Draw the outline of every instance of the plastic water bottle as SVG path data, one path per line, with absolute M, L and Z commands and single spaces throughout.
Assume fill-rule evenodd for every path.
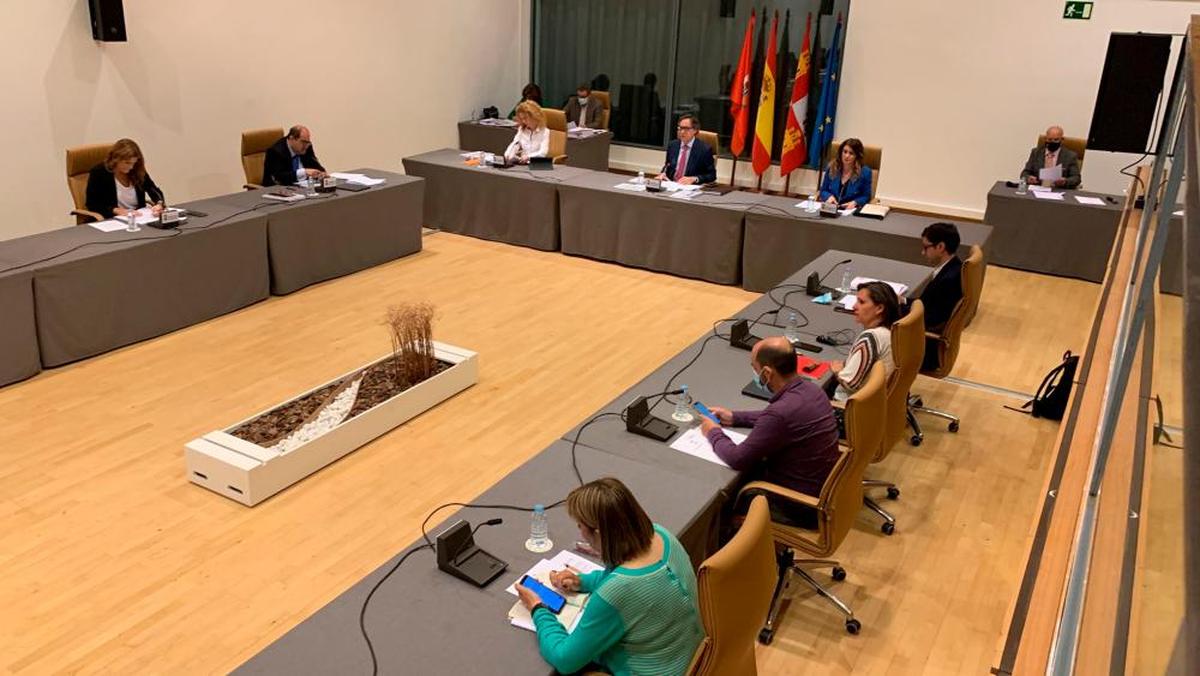
M 639 171 L 637 176 L 636 183 L 638 185 L 645 185 L 646 181 L 644 171 Z
M 812 193 L 809 197 L 807 202 L 806 209 L 808 213 L 816 213 L 819 209 L 819 204 L 818 199 L 819 195 L 816 193 Z
M 852 281 L 854 277 L 853 271 L 850 267 L 846 267 L 843 272 L 842 278 L 841 291 L 846 294 L 854 293 L 852 286 Z
M 796 343 L 800 342 L 799 327 L 796 312 L 789 313 L 789 314 L 785 329 L 784 335 L 787 340 L 792 343 Z
M 545 513 L 545 507 L 541 504 L 536 504 L 533 509 L 529 539 L 525 543 L 526 549 L 532 552 L 539 553 L 547 552 L 554 546 L 548 535 L 548 525 Z
M 131 209 L 127 211 L 126 220 L 127 224 L 126 229 L 127 232 L 139 232 L 141 229 L 136 221 L 137 217 L 137 209 Z
M 1016 194 L 1023 195 L 1027 193 L 1027 180 L 1025 176 L 1021 176 L 1018 187 L 1017 186 Z
M 692 400 L 687 391 L 687 386 L 682 384 L 681 388 L 682 392 L 679 396 L 672 417 L 673 420 L 683 423 L 688 423 L 692 422 L 694 418 L 691 412 L 690 404 Z

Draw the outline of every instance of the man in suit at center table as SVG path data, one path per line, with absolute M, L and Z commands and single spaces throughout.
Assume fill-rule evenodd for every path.
M 678 138 L 670 143 L 667 150 L 666 163 L 663 170 L 658 176 L 658 180 L 672 180 L 682 184 L 704 184 L 716 182 L 716 171 L 713 150 L 704 142 L 697 139 L 700 128 L 699 120 L 693 115 L 685 114 L 679 118 L 676 129 Z
M 1081 181 L 1080 163 L 1078 154 L 1062 145 L 1064 130 L 1058 126 L 1051 126 L 1046 131 L 1044 144 L 1033 148 L 1021 175 L 1030 184 L 1038 186 L 1041 182 L 1039 178 L 1041 169 L 1049 169 L 1057 166 L 1061 168 L 1061 178 L 1054 181 L 1052 187 L 1075 189 L 1079 188 Z
M 281 185 L 293 185 L 305 178 L 320 178 L 325 176 L 325 169 L 316 158 L 311 139 L 311 134 L 308 128 L 301 125 L 297 125 L 290 128 L 286 136 L 280 139 L 265 151 L 262 186 Z
M 960 242 L 960 236 L 954 223 L 936 222 L 926 227 L 922 233 L 922 255 L 928 263 L 934 266 L 930 281 L 925 286 L 920 297 L 925 309 L 925 321 L 926 331 L 937 333 L 942 331 L 962 296 L 962 260 L 956 255 Z M 936 339 L 927 338 L 924 360 L 921 371 L 935 370 L 939 364 Z

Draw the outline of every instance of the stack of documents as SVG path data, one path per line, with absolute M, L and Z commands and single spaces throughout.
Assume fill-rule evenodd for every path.
M 283 190 L 263 190 L 261 196 L 265 199 L 282 202 L 294 202 L 304 200 L 306 196 L 302 193 Z
M 375 186 L 385 183 L 387 179 L 379 178 L 371 178 L 365 175 L 352 173 L 333 172 L 330 175 L 336 178 L 353 184 L 365 186 Z
M 893 289 L 898 296 L 902 296 L 909 290 L 906 284 L 866 277 L 854 277 L 851 281 L 851 289 L 857 289 L 862 284 L 877 281 L 882 281 Z M 849 309 L 852 309 L 852 305 Z
M 1074 195 L 1075 199 L 1082 204 L 1102 206 L 1105 205 L 1104 199 L 1095 197 L 1079 195 Z
M 553 588 L 549 576 L 550 572 L 570 568 L 581 574 L 602 570 L 602 566 L 571 552 L 563 550 L 551 559 L 542 559 L 525 573 L 548 587 Z M 556 589 L 566 598 L 566 604 L 557 617 L 568 633 L 572 632 L 577 625 L 590 594 L 584 593 L 566 593 Z M 531 615 L 519 599 L 508 612 L 507 616 L 511 625 L 532 631 L 536 631 Z M 506 590 L 510 594 L 517 596 L 515 585 L 522 578 L 518 577 Z
M 487 119 L 482 119 L 478 121 L 478 124 L 486 126 L 505 127 L 514 127 L 518 125 L 515 121 L 504 118 L 491 118 Z
M 681 435 L 670 444 L 670 448 L 726 467 L 728 466 L 714 451 L 710 443 L 699 427 L 692 427 Z M 747 438 L 747 434 L 735 431 L 724 427 L 723 432 L 736 444 L 740 444 Z
M 125 229 L 129 226 L 125 217 L 116 218 L 94 223 L 89 223 L 92 227 L 103 232 L 112 232 Z M 143 208 L 136 211 L 135 221 L 137 225 L 145 225 L 159 221 L 159 216 L 153 215 L 151 208 Z M 178 212 L 182 210 L 172 208 L 166 211 Z

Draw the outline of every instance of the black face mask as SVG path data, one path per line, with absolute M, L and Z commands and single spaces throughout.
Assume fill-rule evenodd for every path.
M 1061 146 L 1061 142 L 1051 141 L 1046 142 L 1046 149 L 1050 152 L 1054 152 L 1058 151 Z

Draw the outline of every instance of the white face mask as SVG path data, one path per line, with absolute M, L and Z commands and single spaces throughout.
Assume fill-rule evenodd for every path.
M 580 97 L 579 96 L 578 101 L 581 106 L 586 105 L 587 101 L 588 101 L 588 97 Z

